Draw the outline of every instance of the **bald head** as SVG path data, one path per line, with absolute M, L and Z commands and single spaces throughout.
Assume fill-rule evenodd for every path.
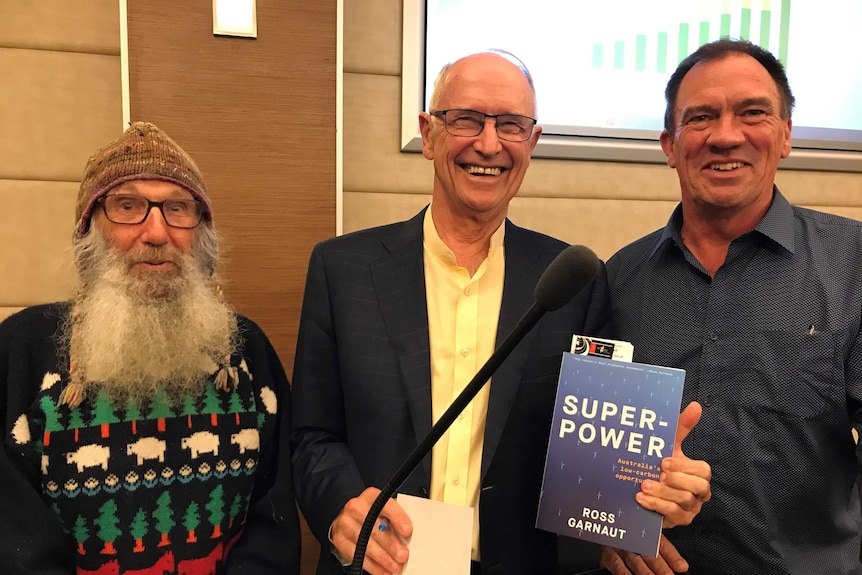
M 445 65 L 438 74 L 435 81 L 430 102 L 430 110 L 447 109 L 451 105 L 447 102 L 459 95 L 455 80 L 461 78 L 469 81 L 481 78 L 483 83 L 497 86 L 502 94 L 513 99 L 520 99 L 528 104 L 529 110 L 520 113 L 536 118 L 536 96 L 532 76 L 523 62 L 511 53 L 501 50 L 489 50 L 466 56 Z

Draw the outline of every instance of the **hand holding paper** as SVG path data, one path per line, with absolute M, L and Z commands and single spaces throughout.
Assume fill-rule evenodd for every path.
M 372 575 L 383 575 L 387 573 L 401 573 L 409 556 L 408 548 L 402 539 L 410 536 L 413 531 L 413 525 L 410 518 L 395 500 L 388 500 L 381 513 L 381 521 L 385 520 L 389 526 L 384 530 L 374 529 L 366 551 L 363 569 Z M 370 486 L 358 496 L 348 501 L 341 512 L 334 521 L 331 528 L 331 542 L 340 556 L 346 558 L 353 558 L 361 528 L 370 507 L 381 490 Z

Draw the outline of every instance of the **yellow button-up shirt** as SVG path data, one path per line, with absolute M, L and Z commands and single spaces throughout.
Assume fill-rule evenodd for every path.
M 429 207 L 424 218 L 424 266 L 429 328 L 433 422 L 437 421 L 493 352 L 502 297 L 505 262 L 503 244 L 505 224 L 492 235 L 488 255 L 471 278 L 467 269 L 457 264 L 453 253 L 440 238 L 435 228 Z M 436 444 L 432 452 L 431 499 L 474 508 L 474 521 L 472 559 L 479 560 L 478 544 L 479 540 L 478 504 L 482 453 L 490 384 L 486 384 Z

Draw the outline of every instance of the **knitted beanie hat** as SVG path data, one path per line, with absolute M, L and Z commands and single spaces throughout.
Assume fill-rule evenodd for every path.
M 87 162 L 78 195 L 76 206 L 76 237 L 82 237 L 88 232 L 95 203 L 117 185 L 133 180 L 159 180 L 173 183 L 187 190 L 200 202 L 204 219 L 211 224 L 212 220 L 211 206 L 201 174 L 195 162 L 178 144 L 152 123 L 135 122 L 116 140 L 93 154 Z

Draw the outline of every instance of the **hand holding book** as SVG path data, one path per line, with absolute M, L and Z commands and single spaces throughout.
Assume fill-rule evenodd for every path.
M 682 442 L 698 422 L 702 412 L 701 406 L 695 402 L 688 405 L 679 417 L 673 453 L 673 457 L 665 459 L 662 463 L 662 473 L 658 482 L 644 481 L 636 498 L 641 507 L 664 514 L 663 529 L 689 523 L 711 495 L 710 486 L 711 470 L 707 462 L 689 459 L 682 451 Z M 610 547 L 602 547 L 600 565 L 614 575 L 624 575 L 647 572 L 656 575 L 670 575 L 687 572 L 689 565 L 667 538 L 662 535 L 659 546 L 659 553 L 655 558 Z
M 689 523 L 709 498 L 711 471 L 708 464 L 688 458 L 682 451 L 682 443 L 699 420 L 702 408 L 693 402 L 680 414 L 680 403 L 685 375 L 684 371 L 665 367 L 631 363 L 631 349 L 619 341 L 589 339 L 585 342 L 575 339 L 572 353 L 564 353 L 536 527 L 630 551 L 635 555 L 617 554 L 617 558 L 628 557 L 632 562 L 640 554 L 660 558 L 654 562 L 661 573 L 670 561 L 677 567 L 680 559 L 673 546 L 662 537 L 661 529 Z
M 658 557 L 652 557 L 610 547 L 601 547 L 601 553 L 600 566 L 608 571 L 613 575 L 630 575 L 634 574 L 641 575 L 648 573 L 654 575 L 674 575 L 678 573 L 684 573 L 688 571 L 689 565 L 679 553 L 675 547 L 663 534 L 660 540 Z
M 672 457 L 666 458 L 661 462 L 661 473 L 658 481 L 647 479 L 641 483 L 641 491 L 636 494 L 636 500 L 641 507 L 657 512 L 664 516 L 662 528 L 670 528 L 681 525 L 688 525 L 699 512 L 703 504 L 711 498 L 710 484 L 711 468 L 705 461 L 689 459 L 682 451 L 682 443 L 700 419 L 702 408 L 697 402 L 691 402 L 679 416 Z

